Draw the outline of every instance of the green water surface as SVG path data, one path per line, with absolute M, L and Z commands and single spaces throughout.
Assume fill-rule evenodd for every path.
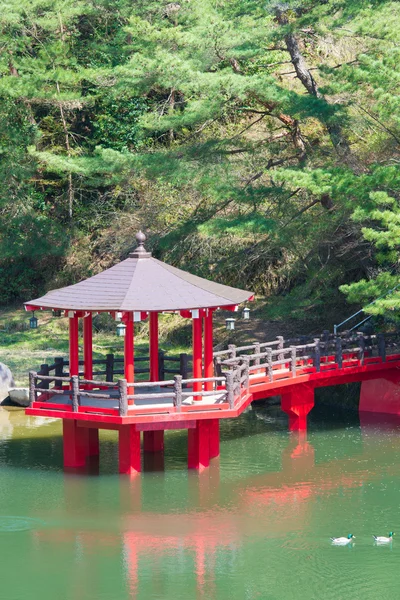
M 186 432 L 166 432 L 165 457 L 146 457 L 143 474 L 133 480 L 117 474 L 117 441 L 114 432 L 101 432 L 101 464 L 93 463 L 86 474 L 63 473 L 60 421 L 26 417 L 20 409 L 0 408 L 0 600 L 58 600 L 199 599 L 340 599 L 349 598 L 375 600 L 382 596 L 389 600 L 400 598 L 400 431 L 398 422 L 369 424 L 350 413 L 334 416 L 329 409 L 312 411 L 307 438 L 288 433 L 286 417 L 278 410 L 259 408 L 221 425 L 221 456 L 202 474 L 186 470 Z M 371 534 L 387 535 L 390 530 L 399 531 L 399 539 L 386 547 L 375 547 Z M 328 538 L 351 533 L 357 536 L 352 547 L 333 547 Z

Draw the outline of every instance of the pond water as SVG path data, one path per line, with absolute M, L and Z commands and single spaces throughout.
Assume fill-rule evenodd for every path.
M 117 474 L 117 446 L 114 432 L 101 432 L 101 464 L 92 464 L 88 474 L 63 474 L 60 422 L 28 417 L 20 409 L 0 408 L 0 600 L 48 600 L 213 599 L 340 599 L 348 597 L 376 600 L 381 595 L 390 600 L 399 598 L 400 522 L 400 424 L 392 421 L 370 424 L 353 413 L 332 414 L 332 410 L 314 409 L 310 417 L 307 438 L 287 432 L 286 416 L 277 409 L 258 408 L 221 425 L 221 457 L 213 460 L 210 469 L 200 474 L 186 470 L 186 432 L 166 432 L 165 465 L 159 457 L 146 458 L 142 475 L 132 480 Z M 371 534 L 385 535 L 398 528 L 399 538 L 392 545 L 376 547 Z M 353 546 L 332 547 L 329 537 L 350 534 L 357 536 Z

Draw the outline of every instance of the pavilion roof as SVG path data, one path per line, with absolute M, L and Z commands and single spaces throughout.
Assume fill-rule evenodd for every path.
M 73 285 L 50 291 L 44 296 L 25 303 L 28 309 L 36 308 L 70 310 L 103 311 L 164 311 L 219 307 L 236 305 L 252 298 L 252 292 L 234 288 L 207 280 L 196 276 L 155 259 L 142 247 L 146 237 L 140 232 L 137 236 L 139 246 L 127 259 L 96 275 Z

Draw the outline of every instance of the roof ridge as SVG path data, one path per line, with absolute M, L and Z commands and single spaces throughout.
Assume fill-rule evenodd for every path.
M 133 269 L 131 280 L 128 286 L 125 294 L 120 304 L 121 308 L 123 306 L 133 284 L 134 277 L 135 273 L 139 260 L 139 258 L 133 257 L 129 257 L 123 261 L 121 262 L 131 261 L 131 260 L 135 262 L 135 265 Z
M 188 276 L 197 278 L 210 284 L 218 285 L 224 287 L 228 288 L 232 286 L 227 286 L 218 282 L 213 281 L 200 277 L 189 272 L 178 268 L 158 260 L 153 257 L 153 260 L 157 261 L 157 263 L 167 270 L 173 269 L 175 271 L 181 272 L 187 274 Z M 190 282 L 193 286 L 203 290 L 204 291 L 209 291 L 195 283 Z M 222 298 L 230 302 L 231 302 L 231 299 L 221 295 L 221 299 Z M 184 279 L 177 274 L 177 277 Z M 236 289 L 235 287 L 230 289 Z M 233 301 L 232 304 L 236 304 Z

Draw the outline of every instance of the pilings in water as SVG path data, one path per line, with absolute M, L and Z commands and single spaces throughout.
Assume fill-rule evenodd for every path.
M 202 469 L 209 466 L 210 459 L 219 456 L 219 419 L 203 419 L 196 422 L 196 427 L 188 430 L 188 469 Z
M 289 431 L 307 431 L 307 415 L 314 406 L 314 387 L 308 384 L 298 384 L 286 392 L 281 395 L 281 409 L 289 415 Z
M 145 452 L 149 452 L 153 453 L 158 452 L 162 452 L 164 449 L 164 430 L 155 430 L 157 431 L 151 430 L 153 431 L 143 431 L 143 448 Z
M 85 467 L 88 457 L 99 456 L 99 423 L 83 422 L 72 419 L 63 419 L 63 435 L 64 467 L 68 469 L 76 469 Z M 191 422 L 190 427 L 186 425 L 188 433 L 188 468 L 201 470 L 209 465 L 211 459 L 219 456 L 219 419 L 201 419 Z M 141 428 L 134 424 L 118 425 L 110 426 L 109 423 L 102 428 L 118 430 L 119 473 L 133 476 L 141 471 Z M 164 429 L 143 430 L 143 450 L 146 455 L 158 453 L 162 454 L 164 450 Z
M 368 412 L 385 414 L 400 415 L 400 372 L 387 372 L 384 377 L 363 381 L 361 385 L 359 408 L 359 412 Z

